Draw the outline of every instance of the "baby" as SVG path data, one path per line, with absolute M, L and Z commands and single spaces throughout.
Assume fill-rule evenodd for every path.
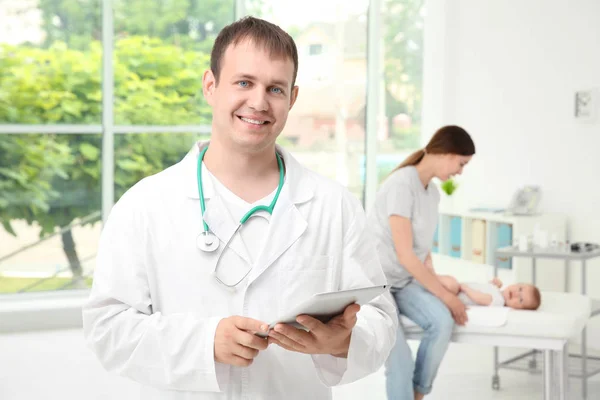
M 498 278 L 494 278 L 490 283 L 459 283 L 454 277 L 450 276 L 438 275 L 438 278 L 444 287 L 452 293 L 457 295 L 462 302 L 467 305 L 498 306 L 506 306 L 514 309 L 537 310 L 541 303 L 541 297 L 539 289 L 533 285 L 524 283 L 510 285 L 502 289 L 502 283 Z

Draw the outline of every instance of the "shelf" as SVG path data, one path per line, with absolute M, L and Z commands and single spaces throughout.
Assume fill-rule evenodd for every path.
M 460 218 L 479 219 L 493 222 L 502 223 L 507 223 L 512 224 L 516 222 L 518 217 L 524 218 L 521 216 L 515 216 L 511 214 L 500 213 L 486 212 L 474 212 L 462 210 L 456 210 L 440 209 L 440 214 L 451 216 L 462 217 Z M 524 217 L 527 218 L 532 218 L 530 217 Z
M 525 251 L 520 251 L 518 248 L 514 247 L 509 247 L 501 248 L 496 250 L 496 255 L 503 255 L 513 257 L 541 258 L 571 260 L 578 260 L 582 261 L 598 257 L 600 257 L 600 249 L 588 252 L 566 252 L 558 250 L 546 249 L 536 249 Z

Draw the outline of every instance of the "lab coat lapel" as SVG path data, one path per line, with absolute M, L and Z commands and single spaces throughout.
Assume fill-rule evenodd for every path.
M 217 237 L 221 242 L 220 246 L 223 247 L 233 235 L 240 222 L 234 221 L 219 195 L 214 194 L 206 203 L 206 210 L 204 214 L 204 221 L 208 224 L 209 228 Z M 251 264 L 249 255 L 246 247 L 238 232 L 236 233 L 227 247 L 232 250 L 248 264 Z
M 283 148 L 277 145 L 277 150 L 283 157 L 286 173 L 286 180 L 278 201 L 274 208 L 265 245 L 255 265 L 248 278 L 249 285 L 255 280 L 290 248 L 306 231 L 308 223 L 298 208 L 300 204 L 313 201 L 315 190 L 315 183 L 301 165 Z
M 248 279 L 249 285 L 256 279 L 284 253 L 288 249 L 300 238 L 307 228 L 307 222 L 295 205 L 286 198 L 280 198 L 279 202 L 276 206 L 273 213 L 265 245 L 253 269 L 250 273 Z

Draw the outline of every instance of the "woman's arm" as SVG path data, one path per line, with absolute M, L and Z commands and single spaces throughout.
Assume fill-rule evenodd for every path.
M 393 240 L 397 256 L 399 261 L 414 278 L 429 291 L 445 303 L 450 310 L 456 322 L 462 325 L 467 321 L 466 309 L 463 303 L 459 300 L 457 296 L 449 292 L 440 282 L 434 272 L 427 268 L 416 255 L 413 250 L 413 238 L 411 221 L 407 218 L 396 215 L 391 215 L 389 219 Z
M 424 264 L 431 272 L 435 274 L 435 270 L 433 264 L 431 254 L 431 252 L 429 252 L 425 260 Z
M 413 238 L 411 221 L 407 218 L 395 215 L 389 216 L 389 218 L 395 250 L 399 261 L 413 277 L 429 291 L 437 297 L 441 299 L 450 294 L 439 281 L 434 273 L 428 268 L 424 264 L 416 255 L 413 250 Z

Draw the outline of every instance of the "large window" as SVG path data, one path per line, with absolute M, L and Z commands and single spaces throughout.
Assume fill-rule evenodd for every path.
M 201 76 L 209 64 L 210 49 L 218 32 L 236 17 L 249 14 L 265 18 L 287 30 L 297 42 L 300 65 L 297 80 L 301 93 L 279 140 L 306 166 L 347 186 L 354 195 L 364 200 L 365 184 L 365 142 L 376 135 L 378 180 L 419 144 L 420 128 L 423 0 L 398 0 L 304 1 L 302 5 L 290 0 L 0 0 L 0 197 L 0 294 L 90 287 L 104 211 L 137 181 L 181 160 L 195 139 L 210 137 L 210 110 L 202 95 Z M 370 56 L 381 59 L 382 82 L 378 96 L 368 98 L 367 68 Z M 369 8 L 381 4 L 381 37 L 376 51 L 368 49 Z M 378 108 L 377 130 L 367 132 L 368 109 Z M 103 56 L 112 52 L 112 62 L 103 67 Z M 114 101 L 106 101 L 112 92 Z
M 118 125 L 177 125 L 210 124 L 210 111 L 202 94 L 202 75 L 209 65 L 210 53 L 215 37 L 224 26 L 232 22 L 234 17 L 233 2 L 217 0 L 181 0 L 177 1 L 145 0 L 114 0 L 115 51 L 115 120 Z
M 209 132 L 210 115 L 201 93 L 201 75 L 208 65 L 210 47 L 220 29 L 234 19 L 234 1 L 154 0 L 113 0 L 110 15 L 114 29 L 110 43 L 102 43 L 103 2 L 99 0 L 0 0 L 0 167 L 0 293 L 25 292 L 89 287 L 101 228 L 102 192 L 102 173 L 112 172 L 115 200 L 140 179 L 179 161 L 197 138 Z M 103 119 L 103 96 L 107 89 L 103 76 L 103 50 L 112 45 L 114 92 L 112 118 Z M 107 166 L 102 163 L 103 134 L 109 131 L 114 135 L 114 165 Z
M 21 1 L 5 0 L 0 2 L 0 98 L 0 123 L 41 124 L 55 123 L 78 124 L 101 123 L 101 57 L 100 0 L 74 1 L 25 0 Z M 78 3 L 72 8 L 66 3 Z
M 99 0 L 77 1 L 60 1 L 36 0 L 8 1 L 0 1 L 0 123 L 11 128 L 24 128 L 19 132 L 7 133 L 5 128 L 0 128 L 0 221 L 3 227 L 0 231 L 0 293 L 87 287 L 85 272 L 92 270 L 99 234 L 100 207 L 101 111 L 102 92 L 101 83 L 101 4 Z M 55 129 L 44 132 L 46 124 L 69 125 L 65 132 Z
M 425 13 L 424 0 L 383 0 L 382 30 L 384 83 L 380 103 L 381 111 L 384 117 L 381 122 L 377 160 L 377 169 L 379 181 L 383 180 L 391 170 L 407 157 L 411 152 L 420 147 L 421 131 L 422 84 L 423 62 L 423 30 Z
M 364 178 L 361 173 L 364 164 L 367 55 L 367 22 L 368 0 L 341 1 L 337 0 L 325 2 L 316 0 L 305 1 L 301 8 L 292 0 L 269 1 L 261 15 L 291 33 L 297 45 L 299 54 L 299 67 L 297 83 L 300 89 L 298 99 L 290 114 L 280 142 L 288 146 L 299 160 L 310 168 L 347 186 L 351 192 L 359 198 L 363 198 Z M 319 9 L 318 14 L 311 11 Z

